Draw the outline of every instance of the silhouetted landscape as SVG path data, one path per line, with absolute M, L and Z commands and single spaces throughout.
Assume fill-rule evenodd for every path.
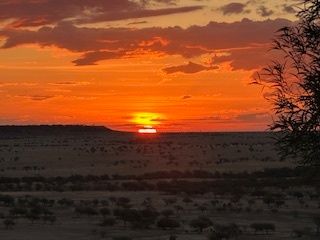
M 320 208 L 320 183 L 318 175 L 311 177 L 312 169 L 307 167 L 295 168 L 291 161 L 280 161 L 274 148 L 274 134 L 261 132 L 241 133 L 179 133 L 159 134 L 155 136 L 142 136 L 137 134 L 113 131 L 103 127 L 71 126 L 34 126 L 14 127 L 0 127 L 1 137 L 0 141 L 1 163 L 0 194 L 1 215 L 6 231 L 0 231 L 0 238 L 7 239 L 53 239 L 166 239 L 177 237 L 177 239 L 207 239 L 208 234 L 218 231 L 229 239 L 291 239 L 295 236 L 306 239 L 318 239 L 313 235 L 319 225 L 318 216 Z

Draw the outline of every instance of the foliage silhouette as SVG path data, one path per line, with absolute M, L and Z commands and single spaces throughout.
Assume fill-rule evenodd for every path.
M 267 67 L 263 69 L 253 83 L 261 85 L 269 90 L 264 96 L 274 105 L 275 118 L 271 126 L 271 130 L 280 131 L 277 145 L 281 154 L 282 158 L 287 158 L 292 157 L 298 160 L 299 164 L 316 166 L 320 166 L 319 153 L 320 155 L 320 136 L 319 132 L 320 128 L 320 4 L 319 0 L 301 0 L 297 7 L 299 9 L 297 15 L 299 22 L 295 25 L 285 27 L 279 30 L 273 44 L 273 48 L 282 60 L 275 60 Z

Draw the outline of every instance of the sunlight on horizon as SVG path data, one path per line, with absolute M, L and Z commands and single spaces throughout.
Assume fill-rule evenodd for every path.
M 163 116 L 162 115 L 158 113 L 148 112 L 136 112 L 138 113 L 134 113 L 132 118 L 131 121 L 133 123 L 140 126 L 141 127 L 145 127 L 143 128 L 148 129 L 152 128 L 157 125 L 160 125 L 163 120 Z
M 143 134 L 156 134 L 157 132 L 157 130 L 156 129 L 151 127 L 152 126 L 145 126 L 145 127 L 138 130 L 138 133 Z

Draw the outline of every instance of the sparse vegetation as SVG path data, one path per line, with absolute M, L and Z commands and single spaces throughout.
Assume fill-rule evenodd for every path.
M 320 192 L 318 176 L 308 180 L 308 167 L 295 168 L 279 161 L 264 160 L 268 164 L 273 163 L 275 167 L 250 169 L 250 161 L 260 164 L 265 157 L 257 158 L 261 150 L 270 151 L 271 141 L 265 135 L 253 134 L 245 134 L 240 137 L 236 135 L 220 135 L 208 134 L 200 141 L 182 135 L 173 140 L 169 137 L 154 139 L 150 142 L 125 136 L 118 142 L 99 136 L 95 138 L 48 137 L 30 140 L 22 139 L 17 146 L 12 146 L 5 140 L 0 138 L 0 147 L 7 165 L 11 170 L 15 163 L 14 159 L 7 156 L 13 152 L 28 169 L 14 170 L 15 176 L 5 170 L 0 177 L 0 190 L 5 193 L 0 194 L 0 217 L 3 223 L 3 229 L 14 229 L 14 231 L 1 231 L 5 234 L 12 234 L 27 229 L 31 231 L 40 231 L 40 227 L 52 231 L 59 231 L 63 228 L 80 235 L 85 234 L 95 239 L 111 239 L 119 237 L 129 237 L 136 240 L 149 236 L 160 236 L 166 239 L 183 239 L 187 237 L 217 239 L 259 239 L 266 235 L 274 240 L 279 236 L 309 238 L 313 240 L 317 233 L 316 217 L 319 212 Z M 35 161 L 26 159 L 21 147 L 31 152 L 43 149 L 48 152 L 59 149 L 59 156 L 53 156 L 54 161 L 48 160 L 52 165 L 52 171 L 48 166 L 40 167 Z M 79 159 L 80 164 L 75 166 L 73 175 L 55 175 L 61 172 L 56 167 L 63 169 L 70 159 Z M 265 227 L 263 220 L 273 218 L 274 227 Z M 92 170 L 91 163 L 98 170 L 89 174 L 81 171 L 87 167 Z M 168 169 L 166 164 L 169 159 L 179 162 L 179 167 L 171 163 L 172 168 Z M 242 156 L 232 160 L 227 151 L 233 151 Z M 123 170 L 137 166 L 144 166 L 146 163 L 147 167 L 128 172 Z M 183 153 L 190 150 L 190 156 L 171 153 L 174 149 Z M 125 159 L 126 153 L 134 157 L 138 148 L 138 158 Z M 119 164 L 110 172 L 109 170 L 115 160 Z M 15 224 L 4 225 L 7 219 L 12 220 Z M 190 166 L 189 159 L 195 160 L 198 164 Z M 101 175 L 99 171 L 99 160 L 103 163 Z M 302 221 L 301 227 L 293 227 L 298 221 Z M 243 164 L 249 167 L 233 170 Z M 219 165 L 212 161 L 211 157 L 218 159 Z M 83 159 L 90 159 L 89 163 L 82 163 Z M 229 171 L 222 171 L 226 166 Z M 285 164 L 280 167 L 275 164 Z M 94 153 L 90 150 L 94 146 Z

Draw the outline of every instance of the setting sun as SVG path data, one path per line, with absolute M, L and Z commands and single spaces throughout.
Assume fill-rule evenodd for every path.
M 138 132 L 142 134 L 153 134 L 157 133 L 157 130 L 151 127 L 145 127 L 138 130 Z
M 163 117 L 161 114 L 149 112 L 140 112 L 134 114 L 132 119 L 131 121 L 136 124 L 140 126 L 142 126 L 147 130 L 153 127 L 153 126 L 161 124 Z

